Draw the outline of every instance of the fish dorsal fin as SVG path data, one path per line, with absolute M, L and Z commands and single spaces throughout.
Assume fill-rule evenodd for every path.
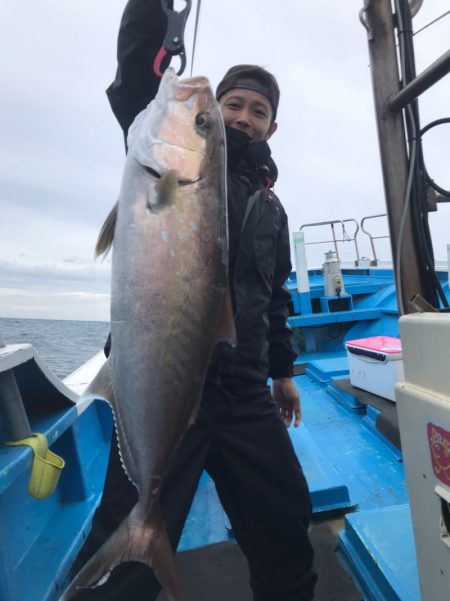
M 156 185 L 156 203 L 149 203 L 149 206 L 152 211 L 157 212 L 170 206 L 176 201 L 179 176 L 176 170 L 169 170 L 161 176 Z
M 118 206 L 118 202 L 116 202 L 107 217 L 101 229 L 96 243 L 95 250 L 95 254 L 97 257 L 108 253 L 113 243 L 115 229 L 117 218 Z
M 234 347 L 236 343 L 236 331 L 233 313 L 230 291 L 228 287 L 227 288 L 222 303 L 222 309 L 219 318 L 216 336 L 216 343 L 223 341 L 229 342 Z

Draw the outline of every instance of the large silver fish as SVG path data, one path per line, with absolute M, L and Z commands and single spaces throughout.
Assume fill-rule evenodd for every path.
M 172 70 L 167 70 L 162 79 L 157 96 L 132 124 L 128 139 L 129 149 L 124 172 L 117 213 L 109 216 L 96 246 L 101 252 L 108 248 L 114 230 L 111 315 L 112 352 L 107 362 L 85 394 L 107 398 L 112 405 L 121 456 L 126 473 L 138 489 L 139 501 L 122 524 L 79 573 L 64 594 L 61 601 L 69 601 L 79 587 L 93 586 L 104 581 L 113 567 L 124 561 L 140 561 L 151 566 L 170 599 L 178 601 L 181 597 L 173 555 L 157 504 L 158 485 L 168 468 L 175 448 L 187 428 L 195 418 L 201 395 L 205 374 L 216 340 L 233 337 L 233 323 L 227 286 L 228 264 L 225 145 L 222 117 L 207 80 L 203 76 L 180 81 Z

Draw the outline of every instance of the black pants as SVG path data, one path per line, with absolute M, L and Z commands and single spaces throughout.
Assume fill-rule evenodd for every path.
M 186 434 L 178 448 L 171 468 L 161 484 L 159 502 L 173 548 L 176 549 L 203 469 L 213 478 L 221 502 L 230 519 L 235 537 L 248 561 L 255 601 L 304 601 L 312 599 L 316 578 L 313 566 L 313 553 L 307 533 L 311 509 L 309 493 L 305 479 L 285 427 L 266 387 L 251 390 L 207 383 L 198 419 Z M 137 492 L 124 473 L 119 460 L 116 443 L 113 442 L 102 501 L 94 516 L 92 531 L 71 570 L 74 575 L 121 522 L 136 502 Z M 77 594 L 76 601 L 152 601 L 159 595 L 160 586 L 149 568 L 142 564 L 132 563 L 117 567 L 106 584 L 94 590 Z

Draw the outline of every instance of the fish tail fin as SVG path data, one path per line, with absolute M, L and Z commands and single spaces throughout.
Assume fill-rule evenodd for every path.
M 108 253 L 112 246 L 117 218 L 118 202 L 116 202 L 107 217 L 101 229 L 96 243 L 95 250 L 95 256 L 98 257 L 104 254 L 106 255 Z
M 182 601 L 183 597 L 181 591 L 181 586 L 177 569 L 173 550 L 171 546 L 165 524 L 159 509 L 157 503 L 153 503 L 152 509 L 144 521 L 133 533 L 134 540 L 132 557 L 134 561 L 140 561 L 148 565 L 152 568 L 166 595 L 170 601 Z
M 139 520 L 137 515 L 142 514 L 138 503 L 127 518 L 74 578 L 59 601 L 70 601 L 80 590 L 100 587 L 106 584 L 113 569 L 123 562 L 141 562 L 151 567 L 170 601 L 182 601 L 181 589 L 173 551 L 170 544 L 165 525 L 157 505 L 153 503 L 152 509 L 144 519 Z

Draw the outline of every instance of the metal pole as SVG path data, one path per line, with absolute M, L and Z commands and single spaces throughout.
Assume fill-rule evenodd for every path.
M 332 235 L 335 249 L 336 255 L 338 260 L 340 260 L 339 255 L 337 244 L 334 227 L 334 222 L 331 222 Z
M 449 50 L 407 85 L 390 100 L 388 104 L 389 109 L 393 111 L 397 111 L 402 109 L 421 94 L 450 72 L 450 50 Z
M 364 228 L 364 224 L 366 220 L 371 219 L 382 217 L 386 217 L 386 216 L 385 212 L 384 214 L 380 214 L 368 216 L 364 217 L 361 221 L 361 229 L 369 238 L 373 254 L 373 262 L 370 264 L 377 266 L 378 264 L 378 260 L 376 252 L 375 245 L 373 240 L 373 236 Z
M 399 90 L 400 86 L 395 41 L 392 9 L 390 0 L 366 0 L 365 17 L 369 33 L 369 50 L 372 69 L 372 78 L 381 160 L 394 268 L 401 282 L 401 290 L 397 290 L 398 305 L 407 313 L 414 312 L 408 301 L 415 293 L 424 296 L 417 256 L 411 219 L 409 210 L 404 229 L 400 265 L 397 265 L 397 245 L 403 205 L 405 198 L 408 166 L 405 134 L 402 114 L 388 110 L 388 102 Z

